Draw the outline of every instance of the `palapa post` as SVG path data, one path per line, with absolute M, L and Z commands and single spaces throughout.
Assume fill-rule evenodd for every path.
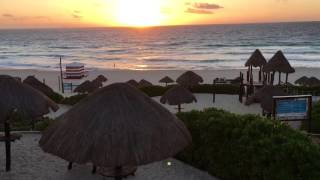
M 122 178 L 123 174 L 118 172 L 121 166 L 121 172 L 131 168 L 127 168 L 162 160 L 173 156 L 187 146 L 191 141 L 191 135 L 183 123 L 174 115 L 158 103 L 139 90 L 125 83 L 115 83 L 100 89 L 81 101 L 64 114 L 59 117 L 56 122 L 45 131 L 39 143 L 41 148 L 46 152 L 53 154 L 62 158 L 69 162 L 82 164 L 91 163 L 95 166 L 99 167 L 97 171 L 103 171 L 104 167 L 112 167 L 111 171 L 102 172 L 104 175 Z

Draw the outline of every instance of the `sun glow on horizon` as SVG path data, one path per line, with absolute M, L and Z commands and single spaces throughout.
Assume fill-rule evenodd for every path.
M 139 27 L 154 26 L 160 25 L 162 20 L 163 20 L 163 15 L 161 12 L 161 0 L 135 0 L 137 1 L 129 0 L 118 0 L 117 3 L 116 15 L 117 21 L 119 24 L 127 26 L 135 26 Z

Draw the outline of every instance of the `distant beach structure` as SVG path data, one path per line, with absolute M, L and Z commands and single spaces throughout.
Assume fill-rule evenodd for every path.
M 66 64 L 66 66 L 64 74 L 64 79 L 81 79 L 88 76 L 88 72 L 85 69 L 85 65 L 83 63 L 73 62 L 74 63 Z

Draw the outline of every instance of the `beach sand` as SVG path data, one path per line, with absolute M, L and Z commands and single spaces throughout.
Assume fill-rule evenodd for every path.
M 98 174 L 94 175 L 91 174 L 92 166 L 88 165 L 81 165 L 75 164 L 72 170 L 68 172 L 67 167 L 68 163 L 62 159 L 43 152 L 38 145 L 38 142 L 40 138 L 40 134 L 23 134 L 22 139 L 13 143 L 12 144 L 12 171 L 7 173 L 5 171 L 5 166 L 4 143 L 0 143 L 0 179 L 3 180 L 104 180 L 110 180 L 113 178 L 106 178 Z M 208 174 L 174 159 L 169 159 L 167 160 L 139 167 L 135 176 L 129 176 L 127 180 L 199 180 L 197 179 L 206 180 L 217 180 Z M 167 162 L 172 162 L 171 166 L 167 166 Z
M 184 72 L 184 70 L 150 70 L 146 71 L 132 70 L 115 70 L 99 69 L 94 70 L 90 70 L 87 79 L 91 80 L 95 78 L 100 74 L 104 75 L 108 78 L 108 82 L 105 83 L 105 85 L 117 82 L 125 82 L 131 79 L 139 80 L 143 79 L 147 80 L 156 85 L 160 85 L 159 81 L 163 76 L 168 76 L 174 79 L 174 80 Z M 41 81 L 45 79 L 46 84 L 53 88 L 55 91 L 59 91 L 58 77 L 61 73 L 58 71 L 51 71 L 28 69 L 0 69 L 0 74 L 4 74 L 21 77 L 23 79 L 29 75 L 33 75 Z M 205 83 L 212 84 L 214 78 L 220 77 L 218 78 L 224 77 L 230 79 L 235 78 L 239 76 L 240 72 L 246 73 L 246 69 L 228 69 L 224 70 L 196 70 L 194 71 L 203 77 Z M 296 73 L 289 75 L 289 82 L 293 82 L 297 79 L 303 76 L 314 76 L 320 78 L 320 69 L 314 68 L 296 68 Z M 275 81 L 277 82 L 279 76 L 275 76 Z M 284 74 L 282 77 L 284 82 L 285 77 Z M 66 95 L 70 95 L 68 92 Z M 255 75 L 257 72 L 255 70 Z

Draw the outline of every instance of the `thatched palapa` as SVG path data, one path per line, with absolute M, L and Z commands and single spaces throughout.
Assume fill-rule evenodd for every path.
M 263 71 L 266 72 L 273 72 L 288 73 L 288 74 L 296 72 L 295 71 L 295 70 L 290 64 L 286 57 L 284 55 L 282 51 L 278 51 L 269 61 L 265 66 L 264 64 Z
M 259 49 L 256 49 L 249 59 L 247 61 L 245 64 L 246 67 L 252 66 L 255 67 L 260 67 L 264 66 L 267 62 L 265 58 Z
M 36 118 L 48 113 L 50 108 L 53 110 L 57 110 L 58 106 L 51 100 L 49 98 L 39 91 L 26 84 L 20 82 L 14 78 L 10 76 L 4 75 L 0 75 L 0 92 L 1 96 L 0 101 L 0 123 L 3 123 L 7 113 L 13 109 L 16 109 L 20 113 L 25 115 L 31 118 Z
M 198 85 L 203 82 L 203 78 L 197 74 L 192 71 L 187 71 L 177 78 L 176 82 L 181 85 L 189 87 L 192 86 L 194 86 Z
M 139 83 L 135 80 L 132 79 L 126 82 L 126 83 L 134 87 L 138 87 L 139 85 Z
M 23 116 L 32 120 L 32 118 L 36 118 L 48 113 L 50 108 L 55 111 L 59 108 L 58 106 L 41 92 L 37 90 L 26 84 L 22 83 L 16 79 L 10 76 L 4 75 L 0 75 L 0 92 L 1 96 L 0 101 L 0 123 L 4 125 L 5 140 L 6 156 L 6 171 L 11 171 L 11 143 L 10 139 L 12 138 L 10 134 L 10 122 L 12 114 L 17 113 Z
M 50 97 L 54 96 L 55 92 L 48 86 L 33 76 L 29 76 L 22 82 L 25 84 L 27 84 L 36 89 L 40 91 L 46 95 L 46 96 Z
M 167 103 L 170 105 L 178 105 L 178 110 L 180 113 L 181 109 L 181 104 L 187 104 L 195 102 L 197 102 L 197 100 L 193 94 L 187 89 L 179 85 L 180 86 L 176 86 L 170 89 L 161 97 L 160 101 L 162 104 L 166 104 Z
M 304 76 L 300 78 L 295 81 L 295 84 L 304 85 L 306 84 L 306 82 L 309 78 L 305 76 Z
M 284 96 L 289 95 L 286 93 L 280 88 L 276 86 L 267 85 L 259 90 L 251 97 L 250 98 L 252 102 L 260 102 L 262 109 L 267 112 L 270 113 L 272 112 L 273 100 L 273 96 Z
M 91 93 L 95 91 L 101 87 L 102 86 L 101 82 L 96 81 L 92 81 L 92 82 L 88 80 L 84 82 L 78 86 L 74 89 L 74 92 L 81 93 Z
M 144 79 L 143 79 L 139 82 L 139 86 L 142 87 L 149 87 L 154 85 L 148 81 Z
M 305 81 L 305 85 L 310 86 L 320 86 L 320 80 L 315 77 L 311 77 L 309 78 Z
M 161 83 L 165 83 L 166 87 L 168 83 L 174 83 L 174 80 L 167 76 L 166 76 L 158 81 Z
M 48 128 L 44 133 L 40 141 L 40 146 L 44 151 L 58 156 L 68 161 L 82 164 L 91 163 L 99 167 L 103 167 L 136 166 L 162 160 L 173 156 L 187 146 L 191 141 L 191 137 L 185 125 L 166 109 L 143 93 L 137 89 L 125 83 L 117 83 L 104 87 L 83 100 L 57 119 L 57 123 Z
M 97 76 L 98 77 L 94 80 L 96 80 L 100 82 L 106 82 L 108 80 L 105 76 L 101 75 Z

